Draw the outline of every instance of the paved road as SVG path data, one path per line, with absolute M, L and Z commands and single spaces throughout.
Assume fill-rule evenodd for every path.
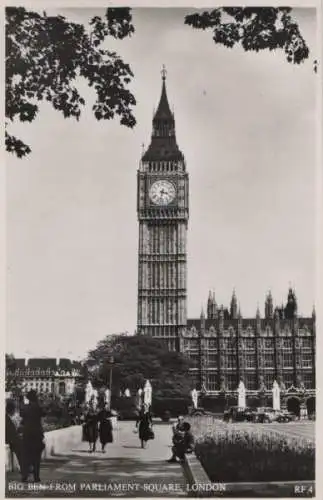
M 19 473 L 8 473 L 7 478 L 6 496 L 37 496 L 41 497 L 76 496 L 88 497 L 127 496 L 131 497 L 140 496 L 146 497 L 167 496 L 171 497 L 186 496 L 186 484 L 181 465 L 177 463 L 171 464 L 166 461 L 171 455 L 170 447 L 172 435 L 170 425 L 156 424 L 154 429 L 156 438 L 148 443 L 147 449 L 141 449 L 138 435 L 133 432 L 134 422 L 120 422 L 114 434 L 114 443 L 107 445 L 106 455 L 99 451 L 89 454 L 87 443 L 81 443 L 74 449 L 45 461 L 41 467 L 41 484 L 37 486 L 38 490 L 26 488 L 35 488 L 33 483 L 28 484 L 23 491 L 18 491 L 14 481 L 19 481 Z

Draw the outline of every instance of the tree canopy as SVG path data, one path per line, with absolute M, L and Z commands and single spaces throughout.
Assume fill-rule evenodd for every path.
M 48 16 L 45 11 L 42 14 L 28 10 L 23 7 L 6 7 L 6 127 L 5 138 L 6 150 L 22 157 L 30 153 L 31 147 L 7 131 L 8 125 L 16 120 L 23 122 L 32 122 L 39 112 L 38 101 L 47 101 L 66 118 L 72 117 L 79 120 L 85 100 L 77 87 L 77 78 L 82 77 L 95 90 L 96 100 L 93 106 L 93 113 L 98 120 L 119 117 L 121 124 L 133 128 L 136 122 L 133 111 L 136 101 L 128 86 L 133 76 L 130 66 L 114 51 L 103 48 L 103 42 L 109 37 L 121 40 L 131 36 L 135 30 L 132 21 L 131 8 L 107 8 L 103 17 L 93 17 L 87 26 L 69 21 L 63 16 Z M 284 7 L 232 8 L 221 7 L 201 13 L 197 12 L 186 16 L 183 22 L 192 28 L 213 31 L 213 39 L 215 43 L 230 47 L 240 44 L 247 51 L 259 51 L 264 49 L 284 51 L 288 62 L 299 64 L 309 56 L 309 50 L 297 24 L 291 13 L 291 8 Z M 317 61 L 314 61 L 314 70 L 317 71 Z
M 132 336 L 122 335 L 108 336 L 98 344 L 97 348 L 89 352 L 87 361 L 93 376 L 92 380 L 96 386 L 104 385 L 109 386 L 110 376 L 110 371 L 112 367 L 112 392 L 114 393 L 128 389 L 134 394 L 143 387 L 147 379 L 151 382 L 154 395 L 167 397 L 189 395 L 191 388 L 189 373 L 190 362 L 183 354 L 169 350 L 164 342 L 147 336 L 136 335 Z
M 76 77 L 83 77 L 96 93 L 96 101 L 93 107 L 93 113 L 98 120 L 109 119 L 119 116 L 121 124 L 131 128 L 136 124 L 132 109 L 136 102 L 134 97 L 127 87 L 133 75 L 129 65 L 113 51 L 101 48 L 106 37 L 121 39 L 130 36 L 134 31 L 130 8 L 108 8 L 103 18 L 96 16 L 90 21 L 88 31 L 84 25 L 67 21 L 63 16 L 49 16 L 26 10 L 22 7 L 6 7 L 6 126 L 17 119 L 23 122 L 32 122 L 37 116 L 39 109 L 37 102 L 45 100 L 51 104 L 55 110 L 62 112 L 65 118 L 72 117 L 79 119 L 85 102 L 76 85 Z M 7 151 L 14 152 L 19 158 L 31 152 L 30 147 L 21 140 L 9 134 L 6 129 L 5 143 Z
M 309 49 L 300 31 L 298 24 L 292 17 L 291 13 L 292 9 L 287 7 L 246 7 L 246 8 L 234 7 L 230 8 L 222 7 L 200 13 L 196 13 L 186 16 L 184 23 L 194 28 L 204 30 L 209 29 L 213 31 L 213 41 L 217 44 L 221 44 L 226 47 L 231 48 L 240 43 L 245 51 L 258 51 L 266 49 L 271 51 L 280 49 L 284 51 L 288 62 L 296 64 L 299 64 L 309 57 Z

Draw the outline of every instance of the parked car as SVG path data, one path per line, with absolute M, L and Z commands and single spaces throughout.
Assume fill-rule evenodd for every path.
M 253 417 L 253 411 L 251 408 L 247 407 L 245 408 L 236 406 L 232 406 L 227 410 L 224 411 L 223 420 L 227 422 L 236 421 L 236 422 L 240 421 L 252 421 Z
M 278 413 L 277 418 L 277 422 L 281 422 L 282 423 L 294 421 L 296 417 L 293 413 L 286 410 L 279 410 Z
M 276 421 L 277 421 L 279 414 L 279 412 L 278 412 L 272 408 L 268 407 L 259 407 L 261 408 L 257 408 L 254 414 L 254 418 L 253 420 L 254 422 L 265 423 L 270 423 Z
M 208 411 L 201 407 L 197 407 L 199 408 L 191 408 L 189 411 L 189 415 L 192 416 L 213 416 L 212 412 Z
M 250 408 L 248 407 L 246 408 L 245 409 L 245 420 L 249 422 L 254 422 L 255 415 L 256 411 L 254 408 Z

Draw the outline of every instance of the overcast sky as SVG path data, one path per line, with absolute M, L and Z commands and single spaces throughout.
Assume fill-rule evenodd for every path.
M 137 99 L 135 113 L 138 123 L 133 131 L 120 126 L 118 122 L 97 122 L 91 114 L 92 92 L 81 82 L 80 86 L 89 104 L 79 122 L 67 120 L 44 103 L 36 122 L 27 125 L 17 124 L 12 130 L 32 147 L 32 155 L 20 161 L 10 154 L 7 158 L 7 351 L 22 357 L 27 349 L 31 355 L 55 355 L 59 348 L 62 355 L 82 356 L 107 334 L 124 331 L 133 332 L 136 326 L 138 225 L 136 211 L 136 175 L 143 141 L 147 146 L 150 138 L 152 114 L 160 98 L 162 64 L 166 64 L 168 98 L 175 111 L 177 141 L 186 158 L 190 181 L 190 216 L 188 236 L 188 317 L 198 317 L 210 289 L 214 290 L 218 302 L 228 305 L 234 287 L 244 316 L 254 316 L 258 302 L 262 313 L 266 292 L 271 288 L 275 303 L 279 304 L 286 298 L 289 282 L 295 287 L 301 314 L 310 315 L 315 297 L 315 78 L 312 61 L 315 57 L 315 10 L 299 9 L 293 11 L 311 51 L 310 60 L 300 66 L 288 64 L 283 53 L 244 53 L 241 48 L 228 49 L 214 45 L 210 32 L 199 32 L 183 24 L 185 9 L 137 9 L 132 12 L 136 31 L 132 39 L 111 43 L 131 66 L 135 74 L 132 89 Z M 94 15 L 103 12 L 99 9 L 61 9 L 60 13 L 78 22 L 87 22 Z

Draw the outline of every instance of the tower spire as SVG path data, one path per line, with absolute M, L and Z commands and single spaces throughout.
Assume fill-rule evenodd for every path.
M 207 303 L 207 318 L 209 319 L 213 319 L 212 314 L 213 316 L 213 304 L 212 293 L 210 289 Z
M 212 315 L 213 319 L 216 319 L 217 317 L 217 304 L 215 298 L 215 293 L 213 290 L 213 297 L 212 295 L 213 303 L 213 310 Z
M 164 81 L 166 80 L 167 71 L 165 65 L 163 64 L 161 72 L 163 82 Z
M 153 122 L 156 122 L 156 120 L 169 120 L 174 123 L 174 118 L 169 105 L 166 88 L 166 78 L 167 72 L 164 64 L 161 71 L 162 79 L 162 90 L 159 104 L 156 112 L 154 116 Z
M 274 314 L 273 301 L 271 291 L 270 289 L 266 297 L 265 304 L 265 316 L 268 320 L 268 318 L 273 318 Z
M 260 318 L 260 314 L 259 303 L 257 302 L 256 317 L 256 318 Z
M 236 319 L 237 317 L 238 310 L 236 292 L 235 294 L 235 289 L 233 289 L 231 301 L 230 308 L 230 313 L 231 319 Z
M 316 317 L 316 314 L 315 305 L 313 305 L 312 313 L 312 317 L 315 321 Z
M 288 292 L 287 303 L 284 311 L 285 313 L 285 317 L 288 319 L 292 319 L 292 318 L 297 316 L 297 300 L 295 291 L 290 287 Z
M 183 161 L 184 157 L 177 144 L 175 132 L 175 122 L 174 115 L 171 110 L 168 100 L 166 88 L 166 76 L 167 72 L 164 64 L 161 71 L 162 84 L 161 95 L 157 109 L 154 113 L 152 123 L 153 127 L 150 145 L 142 157 L 142 161 L 156 161 L 160 160 L 165 161 Z

